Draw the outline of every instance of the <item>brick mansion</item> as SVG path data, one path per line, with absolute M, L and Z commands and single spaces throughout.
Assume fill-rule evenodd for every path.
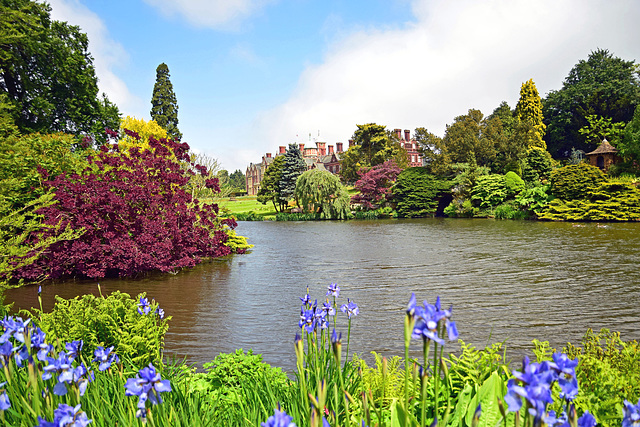
M 334 151 L 334 145 L 328 145 L 324 142 L 314 140 L 307 143 L 298 143 L 299 147 L 308 170 L 313 169 L 321 169 L 326 170 L 334 174 L 339 174 L 341 169 L 341 155 L 343 152 L 343 142 L 336 142 Z M 266 153 L 262 158 L 261 163 L 252 163 L 247 167 L 245 175 L 247 195 L 257 195 L 260 188 L 260 184 L 263 178 L 267 168 L 273 161 L 275 157 L 270 153 Z M 410 136 L 410 130 L 404 130 L 404 136 L 401 129 L 395 129 L 394 131 L 403 148 L 407 151 L 408 163 L 410 167 L 419 166 L 423 166 L 423 160 L 418 150 L 418 146 L 416 140 Z M 284 155 L 286 151 L 286 146 L 280 146 L 276 156 Z M 349 147 L 353 146 L 353 140 L 349 140 Z

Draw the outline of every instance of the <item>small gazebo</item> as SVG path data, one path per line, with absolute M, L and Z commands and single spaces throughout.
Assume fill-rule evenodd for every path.
M 585 154 L 589 160 L 590 164 L 599 168 L 605 172 L 607 172 L 611 165 L 618 163 L 622 160 L 617 154 L 618 150 L 609 143 L 605 138 L 599 146 L 593 151 Z

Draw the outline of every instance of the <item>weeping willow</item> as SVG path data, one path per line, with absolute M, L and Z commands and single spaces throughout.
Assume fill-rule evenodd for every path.
M 312 169 L 300 175 L 296 183 L 295 196 L 299 203 L 305 211 L 317 214 L 320 219 L 347 219 L 350 211 L 350 198 L 345 188 L 340 182 L 337 176 L 325 170 Z

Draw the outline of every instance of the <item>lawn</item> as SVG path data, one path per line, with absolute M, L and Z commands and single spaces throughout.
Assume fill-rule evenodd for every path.
M 214 199 L 213 202 L 217 203 L 220 209 L 229 211 L 232 214 L 253 212 L 261 216 L 275 216 L 276 212 L 272 203 L 263 204 L 257 201 L 255 196 L 242 196 L 240 197 L 227 197 L 220 199 Z

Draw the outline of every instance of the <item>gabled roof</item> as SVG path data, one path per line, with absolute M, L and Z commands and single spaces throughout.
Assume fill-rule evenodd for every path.
M 592 155 L 606 154 L 610 153 L 614 154 L 618 152 L 618 150 L 614 147 L 605 139 L 604 139 L 600 145 L 593 151 L 589 153 L 586 153 L 587 156 Z

